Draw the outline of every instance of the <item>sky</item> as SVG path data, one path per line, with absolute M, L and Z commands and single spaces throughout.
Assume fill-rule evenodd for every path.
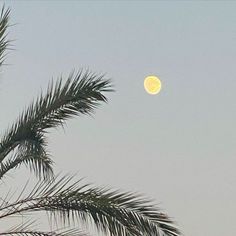
M 235 173 L 236 159 L 236 110 L 235 106 L 236 94 L 235 64 L 236 58 L 236 2 L 231 1 L 44 1 L 6 1 L 6 6 L 11 7 L 11 23 L 14 24 L 10 29 L 9 37 L 14 39 L 14 50 L 9 53 L 7 60 L 8 65 L 0 72 L 0 100 L 2 108 L 0 126 L 2 131 L 14 121 L 19 114 L 42 90 L 47 89 L 48 82 L 61 76 L 66 79 L 71 71 L 86 68 L 98 73 L 106 73 L 107 77 L 112 79 L 116 92 L 108 94 L 109 102 L 101 106 L 93 117 L 80 117 L 69 121 L 65 130 L 60 129 L 52 130 L 49 136 L 51 153 L 55 162 L 55 172 L 75 173 L 96 185 L 143 193 L 156 201 L 167 214 L 175 219 L 184 235 L 193 236 L 228 236 L 236 234 L 236 203 Z M 154 96 L 146 93 L 143 87 L 143 80 L 148 75 L 156 75 L 162 80 L 162 91 Z M 16 184 L 22 183 L 31 174 L 25 170 L 17 172 Z

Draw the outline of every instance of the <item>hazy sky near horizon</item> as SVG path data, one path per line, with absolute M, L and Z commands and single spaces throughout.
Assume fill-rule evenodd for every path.
M 86 1 L 6 1 L 6 5 L 11 8 L 11 23 L 17 23 L 10 28 L 10 37 L 14 39 L 15 51 L 11 51 L 7 61 L 10 65 L 5 67 L 0 75 L 0 99 L 2 108 L 0 125 L 1 131 L 14 120 L 22 110 L 41 90 L 46 88 L 49 81 L 62 75 L 65 79 L 72 69 L 88 68 L 99 73 L 105 72 L 112 80 L 117 92 L 108 94 L 109 102 L 99 108 L 93 118 L 87 117 L 76 118 L 68 122 L 65 132 L 61 129 L 55 130 L 49 135 L 50 147 L 56 170 L 73 173 L 78 172 L 79 176 L 97 185 L 141 192 L 156 200 L 165 211 L 177 221 L 184 234 L 190 236 L 227 236 L 236 234 L 235 220 L 236 216 L 236 190 L 235 186 L 236 174 L 236 110 L 235 106 L 236 92 L 236 2 L 228 1 Z M 161 92 L 155 96 L 148 95 L 143 88 L 143 79 L 150 74 L 156 74 L 162 81 L 163 87 Z M 29 172 L 23 171 L 17 177 L 17 181 L 28 176 Z

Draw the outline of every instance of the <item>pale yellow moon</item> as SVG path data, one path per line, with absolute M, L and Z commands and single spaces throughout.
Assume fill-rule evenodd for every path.
M 162 86 L 161 82 L 159 78 L 155 76 L 147 76 L 144 81 L 144 87 L 147 93 L 152 94 L 152 95 L 156 94 L 160 92 Z

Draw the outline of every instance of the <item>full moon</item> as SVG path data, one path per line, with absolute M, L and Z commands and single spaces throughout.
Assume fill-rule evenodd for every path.
M 159 78 L 155 76 L 147 76 L 144 81 L 144 87 L 147 93 L 154 95 L 160 92 L 161 88 L 162 87 L 161 82 Z

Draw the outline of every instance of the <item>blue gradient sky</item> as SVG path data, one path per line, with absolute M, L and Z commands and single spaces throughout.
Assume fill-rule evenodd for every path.
M 11 52 L 7 60 L 9 64 L 0 75 L 0 100 L 4 111 L 1 115 L 0 127 L 2 131 L 42 89 L 46 88 L 49 81 L 62 75 L 66 78 L 70 70 L 85 67 L 97 72 L 106 72 L 108 77 L 112 78 L 117 92 L 108 95 L 110 104 L 101 106 L 94 118 L 82 117 L 68 122 L 66 131 L 56 130 L 50 136 L 51 152 L 54 157 L 56 171 L 77 172 L 88 180 L 101 186 L 108 186 L 141 192 L 155 199 L 168 214 L 176 219 L 185 235 L 192 236 L 209 236 L 236 235 L 235 219 L 236 215 L 236 190 L 235 186 L 236 174 L 236 110 L 235 106 L 236 94 L 235 64 L 236 58 L 236 2 L 231 1 L 89 1 L 10 1 L 5 3 L 12 8 L 11 23 L 18 23 L 10 29 L 10 37 L 14 39 L 15 51 Z M 158 96 L 149 96 L 143 89 L 143 77 L 150 74 L 159 75 L 164 87 Z M 29 172 L 19 172 L 19 177 L 23 178 L 28 177 Z

